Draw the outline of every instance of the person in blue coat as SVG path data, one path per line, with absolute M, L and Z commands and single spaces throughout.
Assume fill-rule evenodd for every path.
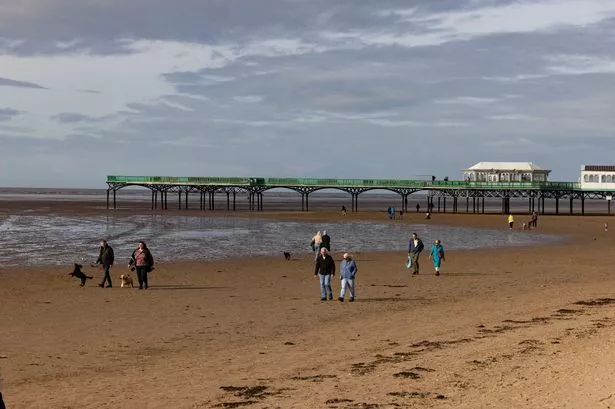
M 436 240 L 432 246 L 429 257 L 432 261 L 434 266 L 436 276 L 440 275 L 441 262 L 445 260 L 444 249 L 440 241 L 441 240 Z
M 340 264 L 341 290 L 339 300 L 341 302 L 345 301 L 344 300 L 346 289 L 348 289 L 350 296 L 349 301 L 353 302 L 356 296 L 355 285 L 355 277 L 358 270 L 356 262 L 354 261 L 348 253 L 344 253 L 343 258 Z

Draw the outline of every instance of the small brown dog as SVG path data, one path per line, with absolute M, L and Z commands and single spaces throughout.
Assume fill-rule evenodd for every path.
M 130 276 L 129 274 L 122 274 L 119 276 L 121 283 L 120 287 L 122 288 L 130 286 L 132 288 L 134 288 L 134 284 L 133 280 Z

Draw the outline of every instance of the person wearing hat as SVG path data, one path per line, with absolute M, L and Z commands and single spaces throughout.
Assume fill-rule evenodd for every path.
M 432 261 L 434 266 L 436 276 L 440 276 L 440 271 L 441 261 L 445 261 L 444 250 L 440 240 L 436 240 L 432 246 L 431 251 L 429 257 Z
M 343 259 L 340 264 L 341 291 L 340 294 L 339 301 L 343 302 L 344 300 L 346 289 L 348 289 L 350 296 L 349 301 L 353 302 L 356 296 L 355 285 L 355 277 L 358 270 L 356 263 L 347 252 L 343 254 Z

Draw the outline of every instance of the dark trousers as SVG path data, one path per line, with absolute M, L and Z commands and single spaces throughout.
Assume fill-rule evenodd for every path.
M 0 409 L 6 409 L 3 399 L 1 391 L 0 393 Z
M 136 272 L 140 290 L 141 289 L 143 288 L 147 289 L 148 287 L 148 277 L 149 267 L 147 266 L 136 266 Z
M 112 285 L 112 283 L 110 273 L 110 267 L 112 266 L 106 265 L 102 265 L 104 274 L 103 280 L 101 284 L 103 286 L 107 283 L 109 284 L 106 286 L 111 287 Z
M 411 253 L 412 267 L 413 274 L 418 274 L 419 272 L 419 257 L 420 253 L 418 252 L 414 252 L 416 253 Z

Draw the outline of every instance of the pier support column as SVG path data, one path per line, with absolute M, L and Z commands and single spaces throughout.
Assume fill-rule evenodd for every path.
M 581 215 L 584 215 L 585 213 L 585 197 L 584 193 L 582 193 L 581 198 Z
M 570 215 L 573 215 L 574 214 L 573 209 L 573 198 L 571 195 L 570 200 Z
M 178 209 L 180 210 L 182 209 L 181 204 L 182 206 L 182 193 L 180 190 L 178 193 Z
M 227 202 L 226 209 L 228 211 L 230 211 L 230 192 L 227 191 L 226 194 L 227 198 Z
M 447 209 L 446 203 L 447 205 L 446 201 L 446 197 L 443 197 L 443 213 L 446 213 L 446 207 Z
M 607 200 L 607 214 L 610 215 L 611 213 L 611 200 Z
M 237 192 L 233 191 L 233 211 L 236 211 L 236 193 Z
M 204 192 L 202 191 L 200 191 L 200 208 L 199 208 L 202 212 L 204 205 Z
M 458 213 L 458 198 L 456 195 L 453 199 L 453 213 Z
M 437 212 L 440 213 L 441 209 L 441 197 L 438 197 L 437 202 Z
M 114 210 L 117 209 L 116 192 L 117 192 L 114 188 L 113 193 L 113 206 Z
M 108 210 L 110 206 L 110 191 L 111 190 L 107 189 L 106 194 L 106 209 Z
M 476 197 L 473 197 L 472 200 L 472 206 L 473 214 L 477 213 L 476 212 Z
M 164 209 L 167 210 L 168 210 L 168 191 L 165 190 L 164 193 Z
M 482 200 L 482 214 L 485 214 L 485 198 L 483 195 Z
M 559 215 L 559 197 L 556 197 L 555 200 L 555 214 L 558 215 Z
M 210 194 L 210 208 L 212 211 L 215 210 L 215 191 L 211 191 Z
M 185 209 L 188 210 L 188 196 L 189 192 L 187 190 L 185 193 Z
M 158 209 L 158 192 L 159 191 L 155 190 L 153 192 L 153 201 L 154 209 Z
M 305 211 L 308 212 L 309 212 L 309 193 L 306 193 L 305 196 Z
M 467 196 L 466 199 L 466 213 L 469 213 L 469 196 Z

